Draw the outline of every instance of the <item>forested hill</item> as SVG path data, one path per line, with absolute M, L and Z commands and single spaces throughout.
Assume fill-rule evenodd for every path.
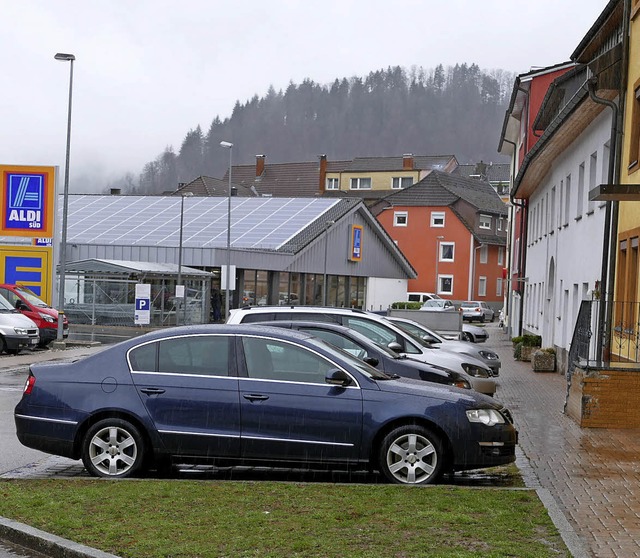
M 228 152 L 218 145 L 223 140 L 234 142 L 233 164 L 253 164 L 256 154 L 267 155 L 267 163 L 313 161 L 321 154 L 326 154 L 329 160 L 344 160 L 359 156 L 398 156 L 408 152 L 418 155 L 455 155 L 461 164 L 481 161 L 505 162 L 496 152 L 502 123 L 515 75 L 501 70 L 482 71 L 477 65 L 460 64 L 446 69 L 441 65 L 432 70 L 412 68 L 409 72 L 399 66 L 369 73 L 366 78 L 357 77 L 337 79 L 330 85 L 321 85 L 308 79 L 297 85 L 291 82 L 285 91 L 276 91 L 272 86 L 264 97 L 255 96 L 244 104 L 237 102 L 230 117 L 222 120 L 217 115 L 206 132 L 199 125 L 187 133 L 178 152 L 170 146 L 154 160 L 146 164 L 138 180 L 130 175 L 110 185 L 128 192 L 155 194 L 176 189 L 179 182 L 187 182 L 201 175 L 223 177 L 228 165 Z

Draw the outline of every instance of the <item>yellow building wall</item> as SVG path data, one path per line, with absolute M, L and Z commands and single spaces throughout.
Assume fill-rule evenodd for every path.
M 620 166 L 620 183 L 625 184 L 640 184 L 640 170 L 630 173 L 628 168 L 631 131 L 632 108 L 634 101 L 634 93 L 633 86 L 640 78 L 640 10 L 636 9 L 632 16 L 629 27 L 629 70 L 627 82 L 624 122 L 624 132 L 622 144 L 622 156 Z M 640 229 L 640 201 L 635 202 L 623 201 L 619 203 L 618 230 L 618 241 L 638 236 Z
M 640 9 L 633 14 L 630 23 L 629 50 L 629 62 L 624 121 L 624 129 L 620 179 L 622 184 L 640 184 L 640 170 L 629 174 L 628 167 L 632 118 L 631 110 L 634 100 L 634 85 L 640 78 Z M 619 202 L 619 211 L 618 231 L 622 238 L 626 237 L 626 232 L 631 231 L 640 227 L 640 201 L 638 202 Z
M 397 171 L 383 172 L 379 171 L 363 172 L 348 172 L 340 173 L 340 190 L 349 191 L 352 178 L 371 178 L 371 190 L 392 190 L 392 178 L 401 177 L 411 177 L 414 184 L 420 180 L 419 171 L 415 170 L 413 171 Z M 338 173 L 327 173 L 327 178 L 331 177 L 335 177 Z
M 616 284 L 614 288 L 614 299 L 618 301 L 613 310 L 613 333 L 611 343 L 612 359 L 625 360 L 625 356 L 636 354 L 639 348 L 636 333 L 638 318 L 638 305 L 634 301 L 640 300 L 640 281 L 634 280 L 633 275 L 637 277 L 640 270 L 633 271 L 634 263 L 631 249 L 623 252 L 618 248 L 616 260 Z M 632 133 L 632 117 L 634 101 L 634 86 L 640 78 L 640 10 L 636 9 L 630 22 L 628 78 L 625 105 L 623 142 L 620 165 L 620 183 L 625 184 L 640 184 L 640 169 L 630 173 L 628 167 L 630 156 L 630 140 Z M 619 206 L 617 245 L 626 240 L 628 249 L 632 244 L 632 239 L 637 240 L 640 235 L 640 202 L 620 201 Z

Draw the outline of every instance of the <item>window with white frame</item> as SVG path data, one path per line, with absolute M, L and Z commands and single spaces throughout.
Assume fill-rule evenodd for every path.
M 488 259 L 488 246 L 486 245 L 482 245 L 480 249 L 480 263 L 485 264 L 487 263 Z
M 439 261 L 446 262 L 454 262 L 455 242 L 440 242 L 440 248 Z
M 491 229 L 492 225 L 492 218 L 490 215 L 482 214 L 480 215 L 479 224 L 479 228 L 484 229 Z
M 395 211 L 394 214 L 394 226 L 399 227 L 406 227 L 408 224 L 408 212 L 404 211 Z
M 597 175 L 598 151 L 592 153 L 590 157 L 589 172 L 589 182 L 588 191 L 592 190 L 596 185 Z M 593 214 L 596 202 L 592 201 L 589 201 L 588 204 L 587 214 Z
M 500 297 L 504 294 L 502 293 L 503 287 L 503 280 L 502 278 L 498 278 L 496 282 L 496 296 L 498 297 Z
M 568 225 L 570 219 L 571 207 L 571 176 L 570 174 L 566 176 L 565 187 L 565 207 L 564 226 Z
M 453 275 L 438 275 L 438 294 L 442 294 L 451 295 L 453 294 Z
M 481 276 L 479 277 L 478 286 L 478 296 L 485 297 L 486 295 L 486 286 L 487 280 L 485 276 Z
M 350 183 L 350 189 L 355 190 L 371 189 L 371 177 L 365 178 L 351 178 Z
M 505 221 L 503 217 L 498 217 L 497 220 L 497 231 L 502 231 L 504 227 L 504 221 Z
M 504 263 L 505 248 L 503 247 L 498 247 L 498 265 L 502 266 Z
M 444 227 L 445 225 L 445 213 L 443 212 L 431 212 L 431 227 Z
M 326 189 L 329 190 L 339 190 L 339 178 L 327 178 L 326 181 Z
M 576 219 L 582 217 L 583 211 L 584 202 L 585 176 L 585 163 L 583 162 L 579 165 L 578 174 L 578 185 L 577 190 L 576 211 L 575 215 Z
M 413 177 L 392 177 L 392 189 L 401 189 L 409 187 L 413 184 Z

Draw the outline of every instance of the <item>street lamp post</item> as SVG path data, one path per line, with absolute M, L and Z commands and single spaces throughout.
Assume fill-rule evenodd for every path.
M 73 65 L 75 58 L 74 54 L 56 53 L 54 57 L 57 60 L 70 62 L 70 74 L 68 104 L 67 138 L 66 143 L 66 149 L 65 172 L 63 196 L 63 205 L 62 226 L 59 263 L 60 263 L 58 300 L 58 314 L 57 335 L 56 340 L 63 343 L 64 304 L 66 255 L 67 233 L 69 178 L 70 145 L 71 129 L 72 100 L 73 80 Z
M 325 229 L 324 260 L 323 285 L 323 305 L 327 307 L 327 291 L 328 293 L 327 284 L 327 267 L 328 245 L 328 229 L 335 223 L 334 219 L 326 222 Z
M 183 234 L 184 212 L 184 198 L 187 196 L 192 196 L 193 192 L 186 192 L 181 195 L 180 220 L 179 239 L 178 262 L 178 272 L 176 290 L 182 283 L 182 266 L 183 244 Z M 185 322 L 186 320 L 186 299 L 185 297 L 186 293 L 183 293 L 183 300 L 182 304 L 185 309 Z M 176 325 L 178 325 L 179 319 L 179 308 L 176 311 Z
M 440 256 L 440 246 L 441 242 L 444 238 L 444 236 L 437 236 L 436 254 L 435 271 L 435 288 L 434 292 L 437 296 L 439 290 L 439 286 L 438 267 Z
M 225 322 L 228 318 L 230 309 L 230 277 L 231 255 L 231 217 L 232 165 L 232 155 L 233 143 L 225 141 L 221 141 L 220 146 L 229 149 L 229 159 L 227 205 L 227 228 L 226 251 L 226 285 L 225 318 Z

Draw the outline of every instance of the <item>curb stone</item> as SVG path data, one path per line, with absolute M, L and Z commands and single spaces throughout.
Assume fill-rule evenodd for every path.
M 69 540 L 0 516 L 0 536 L 9 541 L 54 558 L 120 558 L 116 555 L 104 552 Z

